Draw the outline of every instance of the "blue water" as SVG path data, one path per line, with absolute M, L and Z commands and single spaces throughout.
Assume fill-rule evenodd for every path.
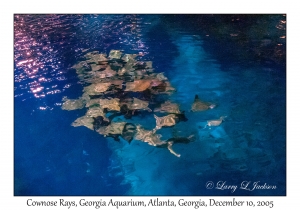
M 21 195 L 268 195 L 286 195 L 286 70 L 285 55 L 286 35 L 284 15 L 14 15 L 14 65 L 14 195 Z M 106 54 L 112 49 L 120 49 L 125 53 L 138 53 L 143 55 L 138 59 L 152 61 L 156 72 L 163 72 L 177 91 L 169 99 L 180 104 L 180 108 L 186 111 L 187 122 L 180 122 L 172 128 L 165 128 L 159 131 L 167 140 L 170 136 L 173 129 L 185 137 L 193 133 L 198 139 L 190 144 L 174 144 L 174 150 L 181 154 L 180 159 L 170 154 L 168 150 L 151 146 L 143 142 L 133 140 L 130 145 L 126 141 L 116 142 L 84 127 L 72 127 L 71 123 L 79 117 L 84 115 L 86 110 L 65 111 L 61 109 L 62 100 L 64 96 L 75 99 L 81 96 L 84 85 L 78 78 L 71 66 L 78 62 L 86 52 L 97 50 Z M 227 185 L 239 185 L 244 181 L 249 181 L 276 186 L 276 189 L 262 190 L 235 190 L 206 189 L 209 181 L 215 183 L 225 180 Z M 203 112 L 189 112 L 196 93 L 204 100 L 215 103 L 217 108 Z M 151 113 L 135 118 L 150 129 L 156 126 Z M 203 129 L 207 120 L 219 118 L 221 116 L 227 116 L 221 126 Z

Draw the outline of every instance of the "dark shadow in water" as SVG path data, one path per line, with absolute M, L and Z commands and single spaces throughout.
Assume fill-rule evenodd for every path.
M 283 14 L 254 15 L 248 14 L 229 14 L 225 15 L 164 15 L 162 19 L 169 25 L 175 28 L 179 27 L 191 34 L 195 34 L 200 35 L 205 41 L 203 45 L 206 51 L 210 53 L 219 60 L 221 64 L 228 66 L 233 65 L 247 65 L 256 63 L 265 67 L 280 68 L 280 70 L 285 72 L 286 60 L 286 16 Z

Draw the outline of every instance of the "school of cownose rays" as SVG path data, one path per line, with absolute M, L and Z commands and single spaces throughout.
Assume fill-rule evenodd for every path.
M 84 87 L 82 96 L 77 99 L 62 98 L 62 110 L 73 110 L 87 108 L 86 114 L 72 122 L 73 127 L 84 126 L 106 137 L 111 137 L 117 141 L 124 139 L 129 143 L 133 140 L 145 142 L 152 146 L 167 148 L 173 154 L 178 157 L 182 156 L 172 149 L 172 145 L 178 143 L 188 143 L 195 140 L 195 135 L 191 135 L 187 137 L 181 137 L 175 136 L 167 140 L 162 140 L 162 135 L 155 132 L 164 127 L 169 127 L 173 126 L 181 121 L 187 121 L 183 111 L 180 111 L 179 105 L 167 99 L 175 90 L 163 73 L 154 73 L 151 61 L 140 61 L 136 60 L 137 54 L 124 54 L 119 50 L 111 50 L 108 56 L 97 51 L 90 52 L 84 55 L 84 60 L 79 62 L 72 67 L 76 72 L 80 81 L 88 85 Z M 136 124 L 120 120 L 117 116 L 122 116 L 126 119 L 130 119 L 136 115 L 148 113 L 149 114 L 154 112 L 164 114 L 161 118 L 156 114 L 152 114 L 156 121 L 156 126 L 151 130 L 145 130 L 140 124 Z M 215 108 L 215 104 L 201 101 L 197 95 L 196 95 L 190 111 L 194 112 L 203 111 Z M 218 126 L 223 122 L 224 118 L 223 116 L 218 119 L 208 121 L 204 128 L 208 126 Z

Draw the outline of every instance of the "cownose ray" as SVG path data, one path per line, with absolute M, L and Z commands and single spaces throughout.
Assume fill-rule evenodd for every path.
M 155 115 L 154 115 L 156 122 L 156 127 L 154 128 L 154 132 L 159 129 L 160 129 L 164 126 L 168 126 L 166 127 L 172 126 L 176 124 L 176 120 L 177 118 L 175 114 L 170 114 L 168 115 L 163 117 L 159 117 Z
M 206 102 L 204 102 L 199 99 L 198 95 L 195 95 L 195 97 L 194 101 L 192 105 L 191 111 L 195 112 L 200 111 L 204 111 L 206 110 L 215 108 L 215 106 L 217 105 Z
M 218 119 L 208 120 L 207 123 L 203 129 L 205 129 L 207 127 L 215 126 L 219 126 L 224 120 L 227 116 L 222 116 Z

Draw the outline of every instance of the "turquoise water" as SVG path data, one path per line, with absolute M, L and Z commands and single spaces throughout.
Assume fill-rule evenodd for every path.
M 286 91 L 285 46 L 286 32 L 284 15 L 15 15 L 14 72 L 14 195 L 21 195 L 236 195 L 286 195 Z M 175 144 L 172 149 L 181 154 L 180 158 L 173 155 L 166 149 L 151 146 L 146 143 L 134 140 L 129 144 L 125 141 L 116 142 L 84 127 L 72 127 L 71 122 L 85 114 L 85 109 L 70 111 L 61 110 L 63 96 L 74 99 L 81 96 L 83 87 L 88 86 L 80 81 L 71 66 L 78 62 L 85 53 L 96 50 L 107 54 L 112 49 L 119 49 L 126 53 L 138 53 L 142 56 L 138 59 L 153 61 L 154 72 L 163 72 L 176 91 L 167 98 L 179 104 L 188 120 L 158 131 L 166 141 L 175 132 L 182 136 L 193 134 L 197 137 L 196 141 L 186 144 Z M 256 182 L 260 185 L 270 185 L 273 189 L 247 190 L 243 189 L 231 190 L 215 189 L 223 185 L 240 185 L 250 181 L 249 188 Z M 202 100 L 217 104 L 214 109 L 201 112 L 190 112 L 196 93 Z M 131 121 L 140 123 L 147 129 L 155 128 L 155 120 L 152 112 L 136 116 Z M 217 119 L 221 116 L 227 116 L 220 126 L 206 128 L 207 120 Z M 215 186 L 210 190 L 211 182 Z

